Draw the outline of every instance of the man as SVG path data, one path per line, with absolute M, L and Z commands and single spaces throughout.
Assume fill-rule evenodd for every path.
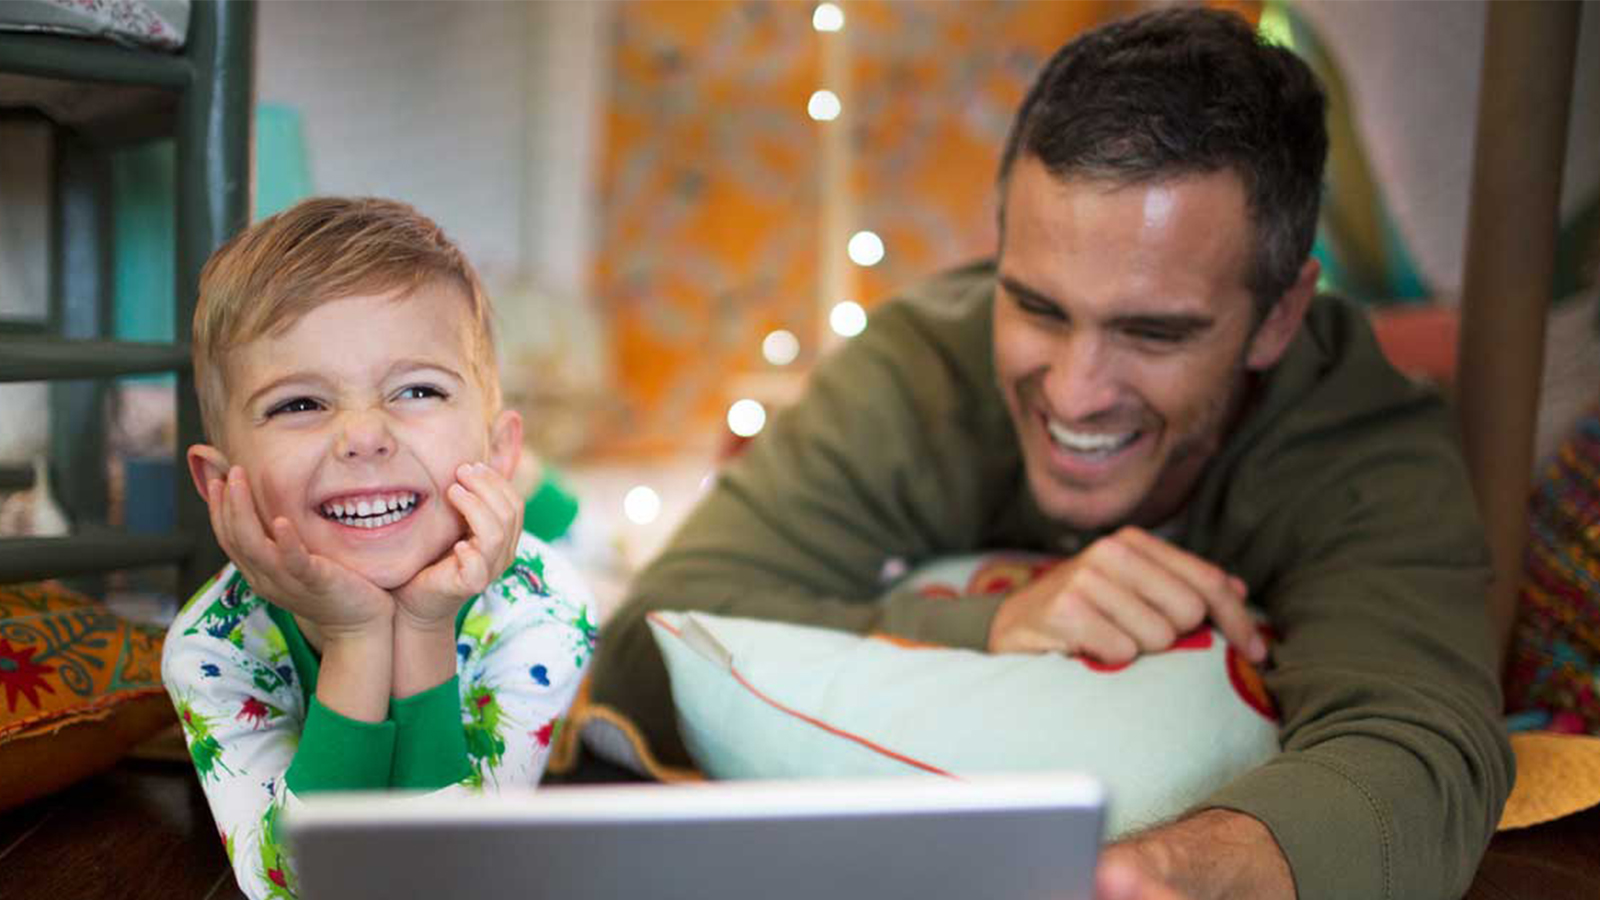
M 644 573 L 603 637 L 593 696 L 634 716 L 667 759 L 681 758 L 665 675 L 641 616 L 650 608 L 687 608 L 906 636 L 998 652 L 1064 652 L 1118 661 L 1163 648 L 1205 619 L 1258 662 L 1281 709 L 1283 753 L 1176 820 L 1110 847 L 1101 883 L 1103 897 L 1444 898 L 1462 894 L 1496 822 L 1512 777 L 1485 610 L 1487 556 L 1449 415 L 1437 398 L 1409 384 L 1384 362 L 1359 309 L 1313 294 L 1319 267 L 1310 259 L 1326 145 L 1323 93 L 1292 53 L 1263 44 L 1234 14 L 1174 8 L 1111 24 L 1072 41 L 1051 60 L 1021 105 L 1001 162 L 999 260 L 949 273 L 880 308 L 868 330 L 817 368 L 808 393 L 732 464 L 662 555 Z M 930 602 L 880 584 L 885 569 L 988 548 L 1053 550 L 1071 559 L 1010 596 Z M 1276 635 L 1269 659 L 1243 612 L 1247 601 L 1267 613 Z

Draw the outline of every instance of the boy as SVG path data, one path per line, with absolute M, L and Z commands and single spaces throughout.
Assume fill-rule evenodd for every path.
M 213 530 L 231 562 L 186 605 L 168 631 L 162 672 L 239 884 L 252 897 L 293 897 L 296 881 L 277 828 L 281 812 L 303 794 L 326 790 L 503 788 L 536 784 L 542 772 L 556 720 L 569 705 L 594 647 L 593 602 L 571 568 L 522 529 L 522 502 L 508 482 L 521 454 L 522 420 L 500 404 L 488 302 L 470 264 L 435 224 L 404 203 L 319 197 L 258 223 L 219 249 L 203 271 L 193 330 L 194 373 L 209 444 L 190 447 L 186 457 L 196 488 L 207 498 Z

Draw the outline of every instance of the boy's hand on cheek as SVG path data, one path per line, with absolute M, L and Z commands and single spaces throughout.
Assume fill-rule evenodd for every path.
M 483 591 L 512 564 L 522 529 L 523 503 L 508 481 L 486 463 L 463 464 L 457 471 L 457 481 L 446 490 L 446 498 L 461 514 L 469 527 L 468 537 L 455 543 L 445 555 L 394 591 L 398 614 L 421 628 L 451 626 L 462 605 Z
M 226 481 L 213 479 L 208 486 L 208 505 L 212 527 L 221 546 L 257 594 L 314 623 L 328 636 L 359 633 L 375 627 L 388 628 L 394 612 L 394 601 L 389 593 L 339 563 L 308 551 L 290 520 L 279 516 L 264 529 L 242 468 L 236 466 L 229 470 Z

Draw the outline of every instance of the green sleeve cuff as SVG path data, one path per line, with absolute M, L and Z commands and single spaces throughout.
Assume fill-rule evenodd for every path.
M 286 786 L 300 795 L 323 791 L 380 790 L 388 787 L 396 736 L 396 726 L 392 721 L 369 723 L 350 719 L 328 708 L 313 696 L 298 748 L 285 777 Z
M 881 622 L 883 630 L 891 634 L 939 645 L 983 651 L 987 648 L 990 624 L 1004 596 L 968 596 L 946 599 L 932 599 L 919 596 L 911 590 L 897 590 L 884 597 Z
M 389 787 L 405 790 L 436 790 L 462 781 L 470 772 L 465 731 L 461 713 L 458 676 L 452 676 L 446 682 L 410 697 L 391 701 L 390 714 L 397 728 Z
M 1356 782 L 1326 764 L 1305 757 L 1285 755 L 1240 777 L 1203 803 L 1201 807 L 1230 809 L 1253 816 L 1269 829 L 1288 862 L 1299 900 L 1336 900 L 1353 897 L 1392 898 L 1410 895 L 1397 891 L 1389 830 L 1379 804 Z

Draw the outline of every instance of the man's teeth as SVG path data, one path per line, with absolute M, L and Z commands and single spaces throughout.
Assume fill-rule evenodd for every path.
M 1139 431 L 1110 434 L 1076 432 L 1053 421 L 1047 420 L 1047 429 L 1052 439 L 1059 445 L 1073 452 L 1092 454 L 1105 454 L 1121 449 L 1138 437 Z
M 322 510 L 323 516 L 346 525 L 365 528 L 376 528 L 398 521 L 411 513 L 420 497 L 416 493 L 404 492 L 386 495 L 378 495 L 324 504 Z

